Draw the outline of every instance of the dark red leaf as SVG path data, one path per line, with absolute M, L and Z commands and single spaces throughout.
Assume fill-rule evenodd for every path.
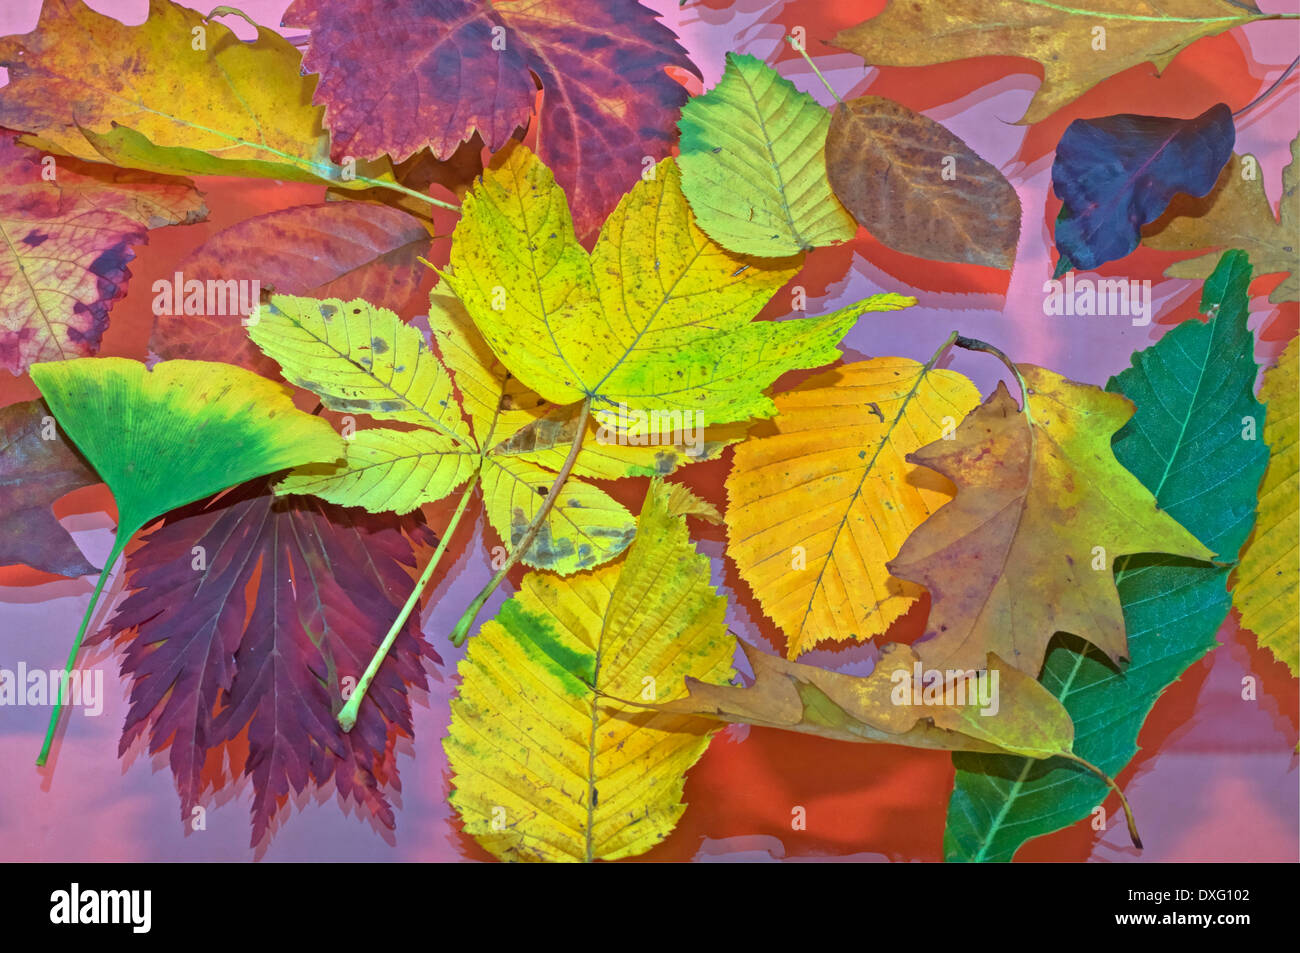
M 413 734 L 409 690 L 426 686 L 420 656 L 439 657 L 418 636 L 418 612 L 408 621 L 371 687 L 352 733 L 344 733 L 334 719 L 343 704 L 344 678 L 357 682 L 412 587 L 413 539 L 423 546 L 434 537 L 419 517 L 376 516 L 302 497 L 275 498 L 264 481 L 255 481 L 218 498 L 173 512 L 127 559 L 128 595 L 109 626 L 112 637 L 129 633 L 121 668 L 133 685 L 120 748 L 123 752 L 143 733 L 153 754 L 167 747 L 185 819 L 205 792 L 204 765 L 210 752 L 247 732 L 248 755 L 242 772 L 253 780 L 252 844 L 260 843 L 277 811 L 291 796 L 334 779 L 339 797 L 360 803 L 389 828 L 395 821 L 384 789 L 398 786 L 393 746 L 397 736 Z
M 304 68 L 322 74 L 314 99 L 325 106 L 335 157 L 373 158 L 387 154 L 398 162 L 426 145 L 443 158 L 477 130 L 489 148 L 495 151 L 528 122 L 536 94 L 535 74 L 542 88 L 537 151 L 567 193 L 579 236 L 598 226 L 642 173 L 644 156 L 659 159 L 670 152 L 678 113 L 688 93 L 666 70 L 671 66 L 699 76 L 672 31 L 658 22 L 656 14 L 633 0 L 512 0 L 490 4 L 477 0 L 366 0 L 345 4 L 316 0 L 296 0 L 285 14 L 283 24 L 312 30 Z

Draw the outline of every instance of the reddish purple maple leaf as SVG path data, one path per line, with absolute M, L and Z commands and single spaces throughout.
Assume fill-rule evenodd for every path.
M 670 153 L 677 117 L 688 93 L 666 70 L 671 66 L 699 75 L 672 31 L 657 21 L 657 14 L 633 0 L 512 0 L 490 4 L 479 0 L 364 0 L 344 5 L 320 0 L 295 0 L 284 16 L 284 24 L 312 31 L 304 68 L 322 75 L 313 100 L 325 106 L 334 159 L 390 156 L 397 162 L 426 147 L 444 158 L 477 130 L 493 152 L 529 121 L 540 83 L 542 100 L 538 116 L 538 152 L 567 194 L 579 236 L 599 225 L 642 172 L 646 155 L 656 160 Z

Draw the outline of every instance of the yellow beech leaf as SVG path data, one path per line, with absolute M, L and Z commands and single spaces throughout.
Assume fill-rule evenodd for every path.
M 1297 584 L 1298 569 L 1297 542 L 1300 537 L 1299 487 L 1300 451 L 1297 441 L 1298 394 L 1300 384 L 1297 373 L 1298 339 L 1293 339 L 1282 354 L 1276 366 L 1265 372 L 1260 397 L 1267 405 L 1264 438 L 1270 449 L 1270 459 L 1259 494 L 1258 513 L 1254 534 L 1243 552 L 1232 596 L 1244 627 L 1255 633 L 1260 645 L 1265 646 L 1296 675 L 1298 670 L 1297 630 L 1300 613 Z
M 728 551 L 764 608 L 786 634 L 790 659 L 825 640 L 865 639 L 881 634 L 924 593 L 919 585 L 893 578 L 884 566 L 895 557 L 907 536 L 953 495 L 947 479 L 905 460 L 908 454 L 954 430 L 958 422 L 980 402 L 977 389 L 964 376 L 904 358 L 884 357 L 838 367 L 775 397 L 777 413 L 766 429 L 738 447 L 727 483 Z
M 672 159 L 663 161 L 625 196 L 606 222 L 590 256 L 576 240 L 565 197 L 548 169 L 527 149 L 517 145 L 498 155 L 466 200 L 453 239 L 447 283 L 458 296 L 497 357 L 532 390 L 560 406 L 590 400 L 593 412 L 615 417 L 628 412 L 681 412 L 712 426 L 771 414 L 773 404 L 763 391 L 785 371 L 829 363 L 840 355 L 836 346 L 858 315 L 871 310 L 896 310 L 914 303 L 914 298 L 880 294 L 826 316 L 774 321 L 752 321 L 773 294 L 796 273 L 802 258 L 766 259 L 733 255 L 711 241 L 697 225 L 681 189 L 680 172 Z
M 874 66 L 922 66 L 985 56 L 1019 56 L 1041 63 L 1044 78 L 1021 122 L 1039 122 L 1108 77 L 1148 61 L 1161 72 L 1179 52 L 1196 41 L 1257 20 L 1278 18 L 1276 14 L 1262 14 L 1251 0 L 993 0 L 890 0 L 883 12 L 836 35 L 833 44 L 856 53 Z
M 926 586 L 932 598 L 926 640 L 915 645 L 924 664 L 937 669 L 982 667 L 989 652 L 1036 678 L 1049 643 L 1056 632 L 1069 632 L 1090 642 L 1117 662 L 1128 657 L 1124 620 L 1112 570 L 1118 556 L 1159 552 L 1208 562 L 1215 555 L 1163 510 L 1148 489 L 1113 456 L 1111 438 L 1135 412 L 1130 400 L 1032 365 L 1013 365 L 1024 386 L 1027 405 L 1022 413 L 1003 384 L 959 425 L 951 440 L 938 440 L 909 455 L 909 460 L 943 474 L 957 486 L 957 495 L 911 534 L 889 567 L 894 576 Z
M 382 174 L 387 165 L 360 163 L 350 179 L 330 160 L 328 135 L 322 128 L 323 109 L 311 103 L 317 77 L 302 75 L 300 53 L 275 31 L 259 27 L 256 40 L 244 43 L 223 23 L 166 0 L 150 0 L 148 19 L 132 27 L 95 12 L 79 0 L 47 0 L 33 33 L 0 38 L 0 65 L 9 68 L 10 83 L 0 91 L 0 125 L 31 134 L 31 143 L 76 157 L 156 172 L 209 175 L 236 175 L 302 181 L 327 181 L 340 188 L 363 188 L 375 184 L 366 173 Z
M 685 773 L 707 748 L 712 728 L 702 719 L 629 708 L 616 699 L 669 700 L 682 694 L 685 676 L 718 683 L 730 680 L 735 643 L 725 625 L 725 601 L 709 584 L 710 564 L 690 543 L 683 513 L 696 509 L 692 498 L 655 481 L 646 497 L 633 544 L 623 561 L 567 578 L 544 574 L 528 574 L 521 588 L 479 632 L 459 667 L 460 691 L 451 704 L 451 724 L 444 745 L 453 774 L 451 802 L 461 816 L 466 831 L 502 860 L 559 861 L 609 860 L 643 853 L 671 832 L 685 807 L 681 800 Z

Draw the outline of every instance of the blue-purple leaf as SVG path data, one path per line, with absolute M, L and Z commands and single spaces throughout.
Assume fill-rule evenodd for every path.
M 1091 269 L 1129 254 L 1138 246 L 1141 228 L 1159 217 L 1179 192 L 1199 197 L 1210 193 L 1232 152 L 1236 135 L 1229 107 L 1219 103 L 1192 120 L 1125 114 L 1071 122 L 1058 145 L 1052 171 L 1053 189 L 1064 205 L 1055 227 L 1056 243 L 1062 257 L 1081 269 Z

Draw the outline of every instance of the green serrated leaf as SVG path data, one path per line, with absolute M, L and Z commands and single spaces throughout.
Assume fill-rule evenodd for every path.
M 729 53 L 723 78 L 712 90 L 687 102 L 679 122 L 682 188 L 703 231 L 723 248 L 742 254 L 779 257 L 853 238 L 857 225 L 831 190 L 826 168 L 825 145 L 830 116 L 826 109 L 756 57 Z
M 1231 250 L 1206 282 L 1201 305 L 1210 322 L 1187 321 L 1170 331 L 1157 344 L 1133 355 L 1133 366 L 1110 380 L 1107 388 L 1135 401 L 1137 413 L 1114 438 L 1114 454 L 1156 497 L 1160 505 L 1224 560 L 1234 558 L 1253 525 L 1257 490 L 1269 456 L 1263 440 L 1244 437 L 1243 418 L 1253 417 L 1261 434 L 1265 410 L 1252 393 L 1257 373 L 1253 336 L 1247 326 L 1250 268 L 1246 254 Z M 1114 778 L 1136 754 L 1138 732 L 1159 695 L 1210 649 L 1230 604 L 1226 584 L 1231 567 L 1143 554 L 1117 560 L 1116 581 L 1124 613 L 1131 661 L 1121 672 L 1093 647 L 1072 636 L 1058 636 L 1048 653 L 1041 680 L 1069 711 L 1076 728 L 1074 752 Z M 1056 831 L 1088 816 L 1109 792 L 1099 779 L 1059 759 L 1043 762 L 1008 756 L 955 754 L 957 771 L 944 840 L 945 858 L 951 861 L 1008 861 L 1027 840 Z

